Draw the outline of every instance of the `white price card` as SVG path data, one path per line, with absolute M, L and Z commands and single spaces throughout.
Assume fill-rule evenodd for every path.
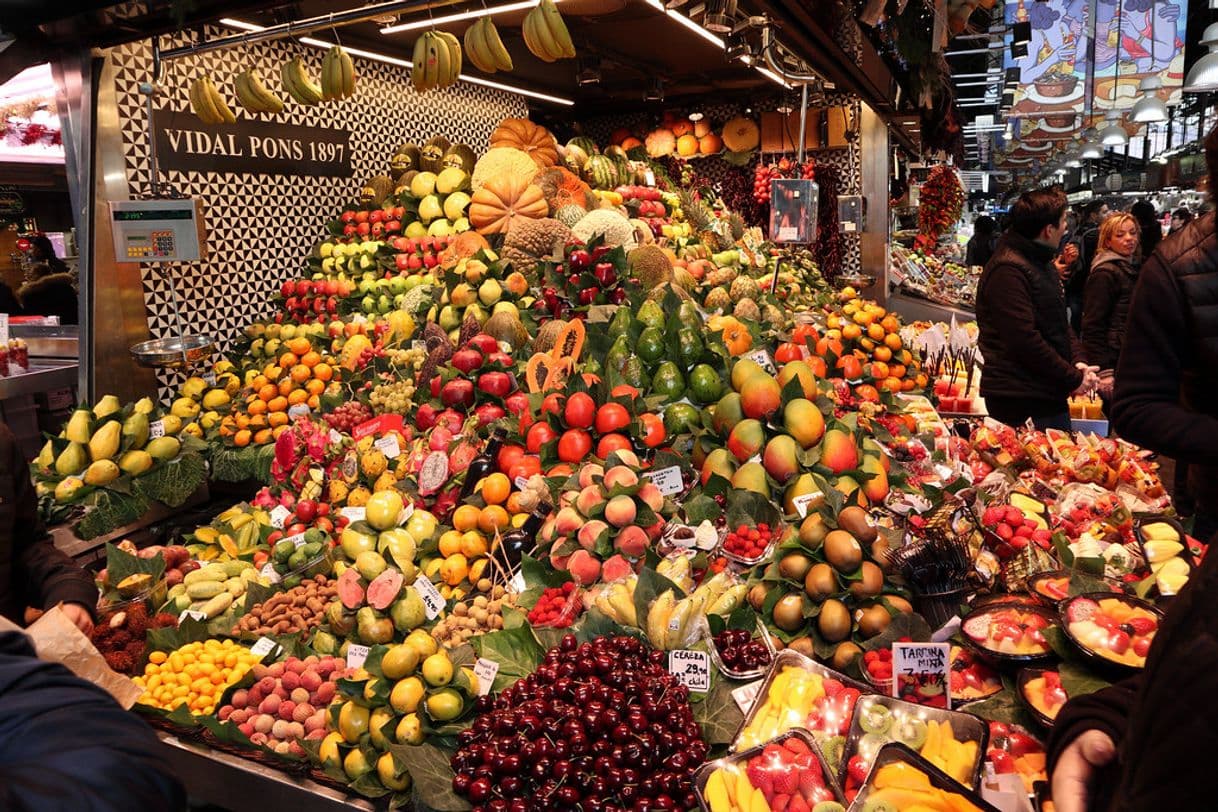
M 400 526 L 405 524 L 413 514 L 415 510 L 414 503 L 407 501 L 397 517 L 397 524 Z
M 760 691 L 764 680 L 758 680 L 732 690 L 731 695 L 743 714 L 747 714 L 754 703 Z
M 767 372 L 772 375 L 776 374 L 777 370 L 768 351 L 764 349 L 760 349 L 746 355 L 745 357 L 751 359 L 760 366 Z
M 778 231 L 777 240 L 783 242 L 790 242 L 799 238 L 799 231 L 797 227 L 793 226 L 785 226 L 779 228 Z
M 209 370 L 201 376 L 204 382 L 210 387 L 215 387 L 217 383 L 217 377 L 214 370 Z
M 398 441 L 397 436 L 392 434 L 380 438 L 375 441 L 374 446 L 378 449 L 390 460 L 395 459 L 402 453 Z
M 261 577 L 265 578 L 270 584 L 275 584 L 279 583 L 281 579 L 279 573 L 275 571 L 272 563 L 268 561 L 268 562 L 264 564 L 259 573 Z
M 9 314 L 5 313 L 0 313 L 0 344 L 8 345 L 9 337 Z
M 341 509 L 340 514 L 351 522 L 363 521 L 366 517 L 366 509 L 363 505 L 358 507 L 345 507 Z
M 947 694 L 949 710 L 950 708 L 949 680 L 950 662 L 950 644 L 946 642 L 940 643 L 914 642 L 897 642 L 892 644 L 893 696 L 899 698 L 902 694 L 912 690 L 923 696 Z
M 270 514 L 270 522 L 272 527 L 276 529 L 283 529 L 286 519 L 292 515 L 292 511 L 281 505 L 274 507 Z
M 204 622 L 208 619 L 206 615 L 203 611 L 187 609 L 182 612 L 179 616 L 179 623 L 180 623 L 188 619 L 192 619 L 200 622 Z
M 335 429 L 331 428 L 329 435 L 329 442 L 332 444 L 337 444 L 341 443 L 343 435 Z
M 662 495 L 669 496 L 681 493 L 684 489 L 684 483 L 679 466 L 672 466 L 658 470 L 648 471 L 644 475 L 654 483 Z
M 526 489 L 528 485 L 528 478 L 521 476 L 517 476 L 514 481 L 514 484 L 517 489 L 522 491 Z
M 444 599 L 426 575 L 420 574 L 414 583 L 414 587 L 419 594 L 423 602 L 427 619 L 431 620 L 436 618 L 444 610 L 446 603 Z
M 163 437 L 166 435 L 164 421 L 159 419 L 149 424 L 149 438 L 154 439 Z
M 474 673 L 478 679 L 478 692 L 479 696 L 485 696 L 491 691 L 495 677 L 497 676 L 500 666 L 496 661 L 491 660 L 484 658 L 478 658 L 474 666 Z
M 690 690 L 702 693 L 709 691 L 710 685 L 710 671 L 711 667 L 709 654 L 704 651 L 678 649 L 669 653 L 669 672 Z
M 276 641 L 269 637 L 262 636 L 251 648 L 250 652 L 258 656 L 264 656 L 272 652 L 277 646 Z
M 792 501 L 800 518 L 806 518 L 810 504 L 815 502 L 824 498 L 824 493 L 818 490 L 814 492 L 795 497 Z
M 512 590 L 518 594 L 523 593 L 527 588 L 526 582 L 522 571 L 518 571 L 511 580 L 509 585 L 511 586 Z
M 366 660 L 370 650 L 368 646 L 356 644 L 350 644 L 348 647 L 346 660 L 348 668 L 359 668 L 363 666 Z
M 286 538 L 287 541 L 291 541 L 295 547 L 300 548 L 306 543 L 305 538 L 305 534 L 302 532 Z

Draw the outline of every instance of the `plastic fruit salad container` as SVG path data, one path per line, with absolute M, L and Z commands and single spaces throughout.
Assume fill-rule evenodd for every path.
M 1050 660 L 1055 655 L 1044 633 L 1045 629 L 1057 625 L 1056 613 L 1041 606 L 1021 603 L 992 603 L 981 607 L 968 614 L 962 621 L 961 628 L 965 642 L 984 656 L 996 662 L 1031 663 Z
M 1176 595 L 1188 581 L 1193 569 L 1193 561 L 1187 538 L 1181 525 L 1174 520 L 1166 517 L 1156 517 L 1139 521 L 1135 529 L 1146 561 L 1155 580 L 1155 586 L 1160 596 L 1167 597 Z
M 1107 664 L 1128 670 L 1140 669 L 1145 665 L 1146 657 L 1161 622 L 1161 613 L 1147 602 L 1128 596 L 1111 593 L 1088 593 L 1070 599 L 1062 603 L 1061 612 L 1066 637 L 1093 663 Z
M 781 806 L 789 809 L 797 796 L 802 802 L 801 808 L 823 812 L 844 812 L 845 806 L 841 791 L 813 736 L 805 730 L 789 730 L 768 743 L 750 748 L 740 753 L 713 761 L 701 767 L 695 776 L 695 789 L 702 810 L 717 812 L 738 809 L 750 810 L 771 809 Z
M 864 812 L 901 812 L 906 809 L 929 810 L 950 810 L 954 812 L 998 812 L 969 788 L 964 787 L 906 746 L 891 742 L 877 752 L 872 768 L 849 809 Z
M 1037 722 L 1047 729 L 1052 727 L 1059 712 L 1069 698 L 1062 684 L 1060 676 L 1056 669 L 1023 669 L 1018 676 L 1017 683 L 1019 695 Z

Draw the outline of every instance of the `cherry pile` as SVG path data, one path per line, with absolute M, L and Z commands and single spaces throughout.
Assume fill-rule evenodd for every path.
M 714 643 L 720 659 L 725 666 L 735 672 L 755 671 L 768 666 L 771 660 L 771 655 L 763 640 L 754 639 L 749 631 L 739 629 L 733 630 L 725 629 L 714 637 Z
M 773 537 L 779 532 L 779 528 L 771 529 L 768 524 L 763 522 L 754 527 L 741 524 L 734 530 L 728 533 L 722 545 L 724 551 L 741 558 L 750 559 L 758 558 L 765 553 Z
M 565 635 L 559 646 L 548 651 L 539 669 L 493 698 L 489 696 L 478 698 L 478 719 L 458 736 L 458 749 L 452 759 L 454 792 L 470 800 L 476 812 L 576 809 L 587 811 L 639 809 L 687 809 L 697 807 L 691 776 L 709 753 L 688 701 L 688 690 L 667 673 L 665 652 L 651 651 L 639 640 L 628 637 L 606 637 L 580 645 L 573 635 Z
M 569 581 L 558 587 L 546 588 L 528 615 L 528 620 L 531 625 L 555 628 L 566 628 L 572 625 L 579 615 L 580 605 L 578 601 L 572 601 L 572 595 L 577 587 L 574 582 Z
M 365 404 L 359 401 L 352 400 L 343 403 L 333 411 L 325 415 L 325 419 L 330 427 L 344 433 L 350 434 L 355 426 L 372 419 L 374 415 L 371 409 Z

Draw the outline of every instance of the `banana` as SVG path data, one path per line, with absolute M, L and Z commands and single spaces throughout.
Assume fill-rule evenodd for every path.
M 508 71 L 513 70 L 513 63 L 510 55 L 503 43 L 498 31 L 491 18 L 487 16 L 482 19 L 484 23 L 481 32 L 481 37 L 485 52 L 499 70 Z
M 247 111 L 254 113 L 264 112 L 259 100 L 256 99 L 249 86 L 248 76 L 244 71 L 234 76 L 234 89 L 239 102 Z
M 553 36 L 540 5 L 532 10 L 529 15 L 533 17 L 532 29 L 534 37 L 551 62 L 558 60 L 562 57 L 562 47 Z
M 623 583 L 615 583 L 609 588 L 608 600 L 618 621 L 624 625 L 633 627 L 637 625 L 637 614 L 633 599 L 633 591 Z
M 337 100 L 342 98 L 344 88 L 341 73 L 341 55 L 342 49 L 336 45 L 328 49 L 323 59 L 321 77 L 322 99 L 328 101 Z
M 220 123 L 225 123 L 230 124 L 235 123 L 236 119 L 235 115 L 229 107 L 226 101 L 212 81 L 210 77 L 204 75 L 203 79 L 203 91 L 207 96 L 211 104 L 220 118 Z
M 213 125 L 221 123 L 223 119 L 211 103 L 211 98 L 205 91 L 204 77 L 200 77 L 193 82 L 190 89 L 190 99 L 192 110 L 204 124 Z
M 576 54 L 573 43 L 566 25 L 560 13 L 552 0 L 541 0 L 538 8 L 549 33 L 559 49 L 558 53 L 561 58 L 574 58 Z
M 469 60 L 476 68 L 484 73 L 496 73 L 497 66 L 489 53 L 484 50 L 485 46 L 483 39 L 483 23 L 489 21 L 490 17 L 482 17 L 467 29 L 464 38 L 464 51 Z
M 342 98 L 350 98 L 354 93 L 355 74 L 353 61 L 349 54 L 340 47 L 339 54 L 343 93 Z
M 739 584 L 728 589 L 710 603 L 707 614 L 730 615 L 737 607 L 748 591 L 748 584 Z
M 418 92 L 422 92 L 427 89 L 425 81 L 426 69 L 426 32 L 417 38 L 413 49 L 411 79 L 414 89 Z
M 675 601 L 673 592 L 669 590 L 660 595 L 653 603 L 648 612 L 646 630 L 648 639 L 655 648 L 664 650 L 668 629 L 670 616 L 673 614 Z
M 522 27 L 522 33 L 528 50 L 538 58 L 547 63 L 555 61 L 543 45 L 538 34 L 537 26 L 540 21 L 537 15 L 536 7 L 525 16 Z
M 281 78 L 284 89 L 296 102 L 306 105 L 316 104 L 322 100 L 321 88 L 311 78 L 306 71 L 301 57 L 297 57 L 281 65 Z
M 672 650 L 679 646 L 685 635 L 685 627 L 693 615 L 693 611 L 696 601 L 691 597 L 678 602 L 669 617 L 666 625 L 663 630 L 663 645 L 658 646 L 664 650 Z
M 282 112 L 284 105 L 283 101 L 269 90 L 257 69 L 250 69 L 245 72 L 247 86 L 257 100 L 262 106 L 264 112 L 275 114 Z
M 443 86 L 453 85 L 458 79 L 462 65 L 462 51 L 461 46 L 454 34 L 438 30 L 437 34 L 447 48 L 449 60 L 447 73 L 443 79 Z

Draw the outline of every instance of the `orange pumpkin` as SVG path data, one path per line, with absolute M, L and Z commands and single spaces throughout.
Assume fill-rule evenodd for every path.
M 545 128 L 526 119 L 509 118 L 502 121 L 492 134 L 490 140 L 490 148 L 502 147 L 513 148 L 526 152 L 540 168 L 548 168 L 558 163 L 557 142 L 551 133 Z
M 490 180 L 472 196 L 468 214 L 470 222 L 481 235 L 505 233 L 515 217 L 534 219 L 547 217 L 549 210 L 541 188 L 525 179 L 515 176 L 499 176 Z
M 622 141 L 620 145 L 622 149 L 628 152 L 630 150 L 637 147 L 643 146 L 643 142 L 639 139 L 637 137 L 629 136 Z
M 737 117 L 726 122 L 723 129 L 722 139 L 727 149 L 733 152 L 746 152 L 757 148 L 760 141 L 760 131 L 756 122 L 746 117 Z
M 660 157 L 671 155 L 676 147 L 676 140 L 671 130 L 664 128 L 660 128 L 649 133 L 645 143 L 647 154 L 651 157 Z
M 725 345 L 732 356 L 738 356 L 748 351 L 752 346 L 752 337 L 746 326 L 733 319 L 724 325 L 722 336 Z
M 536 179 L 543 191 L 552 211 L 556 211 L 566 205 L 575 205 L 581 208 L 592 208 L 593 200 L 590 186 L 582 181 L 578 176 L 565 168 L 556 166 L 542 172 Z
M 684 135 L 694 133 L 694 124 L 687 119 L 674 121 L 670 128 L 674 135 L 679 138 Z

